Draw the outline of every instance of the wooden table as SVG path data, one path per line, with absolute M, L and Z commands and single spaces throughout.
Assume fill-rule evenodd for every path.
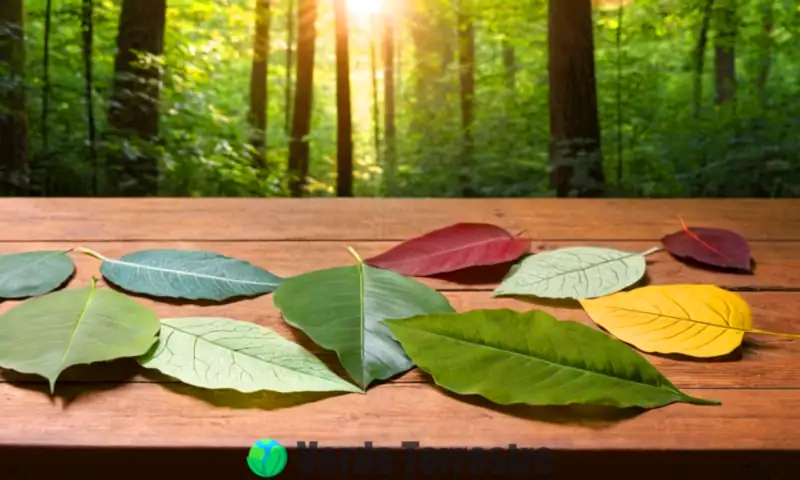
M 393 447 L 398 476 L 404 476 L 401 442 L 418 441 L 422 447 L 530 447 L 550 449 L 551 478 L 573 478 L 579 470 L 633 478 L 710 478 L 794 478 L 800 460 L 800 340 L 748 334 L 745 345 L 733 355 L 715 362 L 687 361 L 647 356 L 671 381 L 691 395 L 722 400 L 722 407 L 706 407 L 678 404 L 642 413 L 576 408 L 497 407 L 478 399 L 463 399 L 442 392 L 416 370 L 364 394 L 326 396 L 254 394 L 199 390 L 140 370 L 132 360 L 72 368 L 63 375 L 52 400 L 42 379 L 4 371 L 0 391 L 0 478 L 40 478 L 32 472 L 82 473 L 82 478 L 169 478 L 176 473 L 197 472 L 193 478 L 253 478 L 244 461 L 249 446 L 260 437 L 272 437 L 289 447 L 316 440 L 320 447 L 357 448 L 371 441 L 375 447 Z M 352 246 L 365 258 L 411 237 L 457 222 L 490 222 L 514 232 L 525 231 L 534 239 L 534 250 L 581 244 L 644 251 L 679 228 L 679 215 L 691 226 L 729 228 L 749 239 L 757 266 L 753 276 L 718 273 L 686 266 L 663 252 L 650 256 L 648 271 L 651 284 L 710 283 L 737 291 L 752 305 L 755 326 L 767 330 L 800 332 L 800 200 L 479 200 L 273 199 L 0 199 L 0 247 L 3 253 L 44 249 L 87 247 L 114 258 L 144 248 L 208 249 L 247 260 L 285 277 L 316 269 L 353 263 L 346 247 Z M 339 372 L 334 356 L 287 327 L 267 296 L 221 305 L 202 305 L 137 299 L 163 317 L 214 315 L 255 322 L 272 328 L 319 354 Z M 520 310 L 542 308 L 562 319 L 589 320 L 580 309 L 535 305 L 489 295 L 497 283 L 461 284 L 439 279 L 423 280 L 446 294 L 457 310 L 507 307 Z M 68 287 L 86 286 L 92 276 L 99 276 L 99 261 L 76 253 L 77 274 Z M 298 454 L 292 450 L 285 478 L 302 473 Z M 20 302 L 5 302 L 0 307 L 3 312 Z

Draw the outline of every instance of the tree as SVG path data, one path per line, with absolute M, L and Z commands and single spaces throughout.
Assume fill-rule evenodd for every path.
M 699 116 L 702 102 L 703 79 L 704 67 L 708 37 L 708 32 L 714 4 L 714 0 L 707 0 L 703 12 L 700 30 L 694 52 L 694 75 L 692 115 L 696 118 Z
M 309 169 L 309 142 L 307 138 L 309 134 L 313 101 L 314 65 L 316 34 L 317 0 L 299 0 L 298 19 L 298 28 L 296 86 L 295 90 L 293 118 L 289 152 L 289 183 L 291 196 L 300 197 L 304 189 Z
M 461 0 L 458 13 L 459 65 L 461 120 L 462 138 L 461 163 L 461 185 L 462 195 L 467 197 L 474 196 L 475 190 L 471 184 L 474 177 L 471 173 L 474 153 L 473 126 L 474 120 L 475 86 L 475 35 L 472 6 L 468 0 Z
M 141 142 L 145 145 L 156 140 L 158 133 L 161 74 L 161 58 L 164 48 L 164 37 L 166 22 L 166 0 L 123 0 L 117 39 L 117 51 L 114 67 L 114 75 L 108 120 L 115 133 L 133 142 Z M 113 155 L 111 161 L 116 185 L 122 195 L 143 196 L 157 193 L 158 179 L 158 157 L 146 148 L 132 159 L 128 159 L 123 155 Z
M 0 4 L 0 70 L 5 78 L 0 77 L 0 170 L 0 182 L 0 195 L 23 195 L 28 193 L 28 124 L 25 94 L 25 37 L 23 0 L 3 0 Z
M 334 0 L 336 51 L 336 77 L 337 107 L 337 195 L 341 197 L 349 197 L 353 195 L 353 159 L 351 96 L 347 13 L 345 0 Z
M 557 196 L 562 197 L 573 194 L 590 197 L 602 195 L 605 180 L 601 155 L 595 72 L 591 0 L 549 0 L 548 15 L 548 29 L 549 87 L 551 188 L 555 189 Z
M 730 103 L 735 100 L 737 85 L 735 64 L 736 24 L 736 0 L 719 0 L 716 5 L 715 20 L 716 26 L 715 47 L 715 70 L 716 104 L 721 105 Z
M 253 154 L 254 166 L 266 169 L 267 121 L 268 95 L 268 73 L 270 17 L 270 0 L 256 0 L 253 53 L 250 84 L 250 101 L 249 122 L 252 130 L 251 145 L 254 150 Z
M 98 194 L 98 168 L 96 150 L 96 124 L 94 110 L 94 102 L 93 55 L 94 33 L 94 4 L 93 0 L 82 0 L 82 26 L 83 52 L 85 83 L 85 100 L 87 112 L 87 120 L 89 159 L 91 163 L 93 172 L 92 179 L 92 190 L 95 196 Z
M 395 176 L 397 165 L 396 125 L 395 102 L 395 55 L 394 26 L 396 19 L 394 8 L 388 7 L 384 13 L 383 29 L 384 101 L 384 179 L 384 188 L 388 196 L 395 194 Z

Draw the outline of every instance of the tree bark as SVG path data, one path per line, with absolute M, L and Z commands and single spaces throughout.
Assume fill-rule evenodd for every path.
M 96 126 L 94 110 L 93 81 L 93 47 L 94 39 L 93 28 L 94 4 L 93 0 L 82 0 L 82 7 L 83 58 L 84 61 L 85 89 L 85 98 L 87 113 L 88 145 L 89 153 L 89 159 L 92 166 L 92 185 L 94 196 L 98 195 L 98 186 L 99 166 L 97 162 L 96 147 Z
M 715 19 L 716 26 L 715 47 L 715 67 L 716 105 L 722 105 L 734 102 L 736 97 L 737 85 L 735 64 L 736 22 L 736 5 L 735 0 L 721 0 L 717 5 Z
M 295 26 L 295 0 L 288 0 L 286 23 L 286 54 L 285 77 L 285 98 L 284 125 L 287 135 L 291 130 L 292 93 L 292 80 L 293 58 L 293 51 L 295 40 L 294 34 Z
M 772 64 L 772 41 L 771 37 L 774 26 L 774 5 L 772 0 L 763 0 L 761 7 L 763 34 L 760 44 L 761 51 L 756 79 L 756 90 L 763 104 L 766 100 L 766 86 Z
M 166 17 L 166 0 L 124 0 L 120 17 L 112 92 L 109 110 L 109 123 L 115 133 L 129 139 L 146 144 L 155 142 L 158 136 L 161 69 L 156 58 L 163 54 Z M 114 181 L 120 194 L 127 196 L 143 196 L 156 194 L 158 187 L 158 159 L 154 153 L 145 150 L 132 160 L 117 156 L 112 159 Z
M 395 180 L 397 152 L 396 138 L 395 89 L 395 50 L 394 27 L 396 18 L 393 11 L 387 11 L 384 17 L 383 28 L 383 53 L 384 73 L 383 77 L 384 85 L 384 160 L 385 164 L 384 171 L 384 188 L 388 196 L 395 195 Z
M 694 52 L 694 58 L 695 68 L 694 75 L 693 98 L 692 113 L 694 118 L 698 118 L 702 104 L 703 78 L 705 58 L 708 39 L 708 33 L 714 4 L 714 0 L 708 0 L 704 9 L 698 40 Z
M 336 69 L 337 113 L 337 197 L 353 197 L 353 156 L 352 133 L 351 93 L 350 82 L 349 51 L 347 13 L 345 0 L 334 0 Z
M 251 145 L 254 149 L 253 156 L 253 165 L 266 171 L 267 119 L 268 97 L 268 77 L 270 16 L 270 0 L 256 0 L 255 9 L 255 17 L 253 55 L 250 84 L 250 105 L 249 120 L 252 132 Z
M 476 192 L 472 184 L 472 168 L 474 152 L 473 125 L 474 121 L 475 86 L 475 36 L 473 15 L 470 2 L 465 0 L 461 0 L 458 17 L 459 61 L 460 96 L 462 138 L 461 167 L 461 185 L 462 195 L 466 197 L 474 196 Z
M 602 196 L 605 181 L 601 156 L 595 72 L 591 0 L 549 0 L 548 28 L 550 137 L 551 186 L 559 197 L 574 195 L 586 197 Z
M 317 0 L 300 0 L 298 13 L 299 19 L 298 28 L 296 86 L 295 90 L 293 118 L 289 152 L 289 183 L 291 196 L 300 197 L 304 189 L 309 169 L 309 144 L 307 136 L 310 132 L 310 125 L 313 101 L 313 87 L 317 8 Z
M 0 88 L 0 167 L 2 176 L 0 184 L 0 194 L 18 196 L 27 194 L 29 182 L 28 161 L 28 120 L 26 108 L 25 73 L 24 11 L 23 0 L 3 0 L 0 4 L 0 67 L 8 71 L 7 88 Z
M 377 69 L 377 64 L 376 39 L 375 30 L 370 29 L 370 71 L 372 91 L 372 114 L 373 136 L 373 141 L 376 164 L 383 165 L 382 157 L 381 142 L 380 115 L 379 92 Z

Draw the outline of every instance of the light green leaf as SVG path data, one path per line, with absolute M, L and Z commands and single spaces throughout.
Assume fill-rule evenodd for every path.
M 57 379 L 64 370 L 71 366 L 141 356 L 149 350 L 156 340 L 159 329 L 159 319 L 154 313 L 139 303 L 116 291 L 97 289 L 93 280 L 90 287 L 60 291 L 29 300 L 10 310 L 0 317 L 0 366 L 20 372 L 40 375 L 48 379 L 52 394 Z
M 618 292 L 638 282 L 644 275 L 646 268 L 645 256 L 660 249 L 656 248 L 643 253 L 634 253 L 599 247 L 568 247 L 540 253 L 527 257 L 517 265 L 494 292 L 494 296 L 524 296 L 529 295 L 541 298 L 562 299 L 576 299 L 595 298 Z
M 247 393 L 263 390 L 285 393 L 294 392 L 317 392 L 336 391 L 357 392 L 361 390 L 338 376 L 312 354 L 299 345 L 284 338 L 270 329 L 252 323 L 224 318 L 196 317 L 162 320 L 159 342 L 138 362 L 145 367 L 158 370 L 188 384 L 207 389 L 232 389 Z
M 432 375 L 437 384 L 450 391 L 465 395 L 478 394 L 498 404 L 560 405 L 587 404 L 626 407 L 654 408 L 677 402 L 697 404 L 719 404 L 714 401 L 695 398 L 682 393 L 644 358 L 625 344 L 597 330 L 573 321 L 559 321 L 543 311 L 518 312 L 506 309 L 494 310 L 477 310 L 459 314 L 434 314 L 385 321 L 417 366 Z
M 65 251 L 37 251 L 4 255 L 0 256 L 0 298 L 11 299 L 18 299 L 37 296 L 53 291 L 64 284 L 75 271 L 74 264 Z
M 255 296 L 272 292 L 284 280 L 269 272 L 242 260 L 228 257 L 213 252 L 196 250 L 143 250 L 126 255 L 117 260 L 107 258 L 96 252 L 84 249 L 85 253 L 95 256 L 103 261 L 100 272 L 110 282 L 127 291 L 159 297 L 165 297 L 195 300 L 206 300 L 221 301 L 236 297 Z
M 287 279 L 276 291 L 273 298 L 274 304 L 282 313 L 287 323 L 302 330 L 321 347 L 335 351 L 346 370 L 359 386 L 365 389 L 375 380 L 383 380 L 410 369 L 413 365 L 382 321 L 389 318 L 403 318 L 419 314 L 454 311 L 452 306 L 442 294 L 417 281 L 394 272 L 367 266 L 358 256 L 358 265 L 339 267 L 315 271 Z

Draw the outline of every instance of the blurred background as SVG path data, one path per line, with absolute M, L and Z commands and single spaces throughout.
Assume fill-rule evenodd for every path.
M 667 197 L 800 197 L 800 2 L 787 0 L 0 0 L 0 194 L 8 196 L 264 196 L 542 197 L 546 196 Z

